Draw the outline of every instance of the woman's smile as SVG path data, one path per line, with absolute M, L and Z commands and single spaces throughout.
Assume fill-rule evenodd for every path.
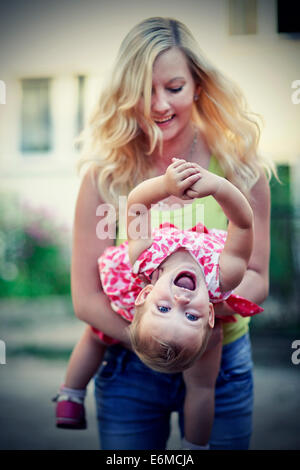
M 164 127 L 168 125 L 173 121 L 176 116 L 175 114 L 172 115 L 165 118 L 154 118 L 155 123 L 160 127 Z

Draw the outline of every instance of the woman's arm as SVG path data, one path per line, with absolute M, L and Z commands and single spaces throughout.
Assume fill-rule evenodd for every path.
M 109 300 L 103 291 L 100 280 L 97 261 L 98 257 L 102 254 L 106 247 L 113 245 L 114 239 L 102 239 L 97 236 L 96 231 L 97 225 L 101 219 L 96 214 L 96 210 L 99 205 L 103 203 L 98 192 L 95 181 L 95 169 L 90 168 L 85 175 L 81 184 L 76 205 L 73 232 L 72 258 L 71 271 L 71 285 L 73 306 L 76 316 L 81 320 L 102 331 L 107 335 L 112 337 L 126 344 L 130 345 L 130 341 L 127 332 L 128 323 L 118 315 L 111 309 Z

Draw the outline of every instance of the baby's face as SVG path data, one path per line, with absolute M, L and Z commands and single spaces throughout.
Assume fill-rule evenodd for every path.
M 145 303 L 145 309 L 141 323 L 141 332 L 144 331 L 156 337 L 162 338 L 166 341 L 176 338 L 178 343 L 187 344 L 193 343 L 198 344 L 205 332 L 207 324 L 212 328 L 214 324 L 214 313 L 212 305 L 209 301 L 207 289 L 201 269 L 194 266 L 185 265 L 183 270 L 182 265 L 165 271 L 162 269 L 155 273 L 155 283 L 149 291 Z

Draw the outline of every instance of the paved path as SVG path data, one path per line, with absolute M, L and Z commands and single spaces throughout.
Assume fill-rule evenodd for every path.
M 50 399 L 56 392 L 57 385 L 63 380 L 65 369 L 65 362 L 44 360 L 28 357 L 9 359 L 6 365 L 0 365 L 0 449 L 41 449 L 45 450 L 62 449 L 98 449 L 98 441 L 93 398 L 93 384 L 90 385 L 87 401 L 88 430 L 82 431 L 71 431 L 54 428 L 54 406 Z M 300 405 L 299 400 L 300 378 L 300 369 L 279 367 L 257 366 L 255 370 L 255 395 L 254 430 L 251 448 L 256 449 L 300 449 Z M 173 419 L 172 433 L 169 443 L 169 448 L 174 449 L 179 448 L 179 437 L 174 414 Z
M 69 431 L 54 428 L 54 405 L 51 401 L 64 377 L 67 361 L 59 360 L 40 359 L 42 354 L 54 357 L 53 352 L 60 356 L 70 350 L 79 337 L 84 325 L 73 317 L 70 301 L 51 297 L 50 299 L 0 301 L 1 319 L 1 328 L 0 337 L 7 345 L 7 364 L 0 364 L 0 449 L 98 449 L 98 441 L 93 394 L 93 384 L 90 384 L 87 400 L 88 430 L 82 431 Z M 269 332 L 267 337 L 252 334 L 255 388 L 254 428 L 251 449 L 300 449 L 300 365 L 293 365 L 291 361 L 291 345 L 293 340 L 300 339 L 300 333 L 293 333 L 279 337 Z M 174 449 L 179 448 L 179 436 L 175 414 L 172 418 L 172 432 L 169 442 L 169 448 Z M 35 352 L 35 356 L 24 356 L 25 351 Z

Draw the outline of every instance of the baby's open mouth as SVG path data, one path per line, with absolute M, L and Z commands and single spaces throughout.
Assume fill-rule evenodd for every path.
M 195 278 L 194 274 L 187 272 L 182 272 L 175 278 L 174 283 L 176 286 L 190 290 L 195 290 L 196 286 Z

